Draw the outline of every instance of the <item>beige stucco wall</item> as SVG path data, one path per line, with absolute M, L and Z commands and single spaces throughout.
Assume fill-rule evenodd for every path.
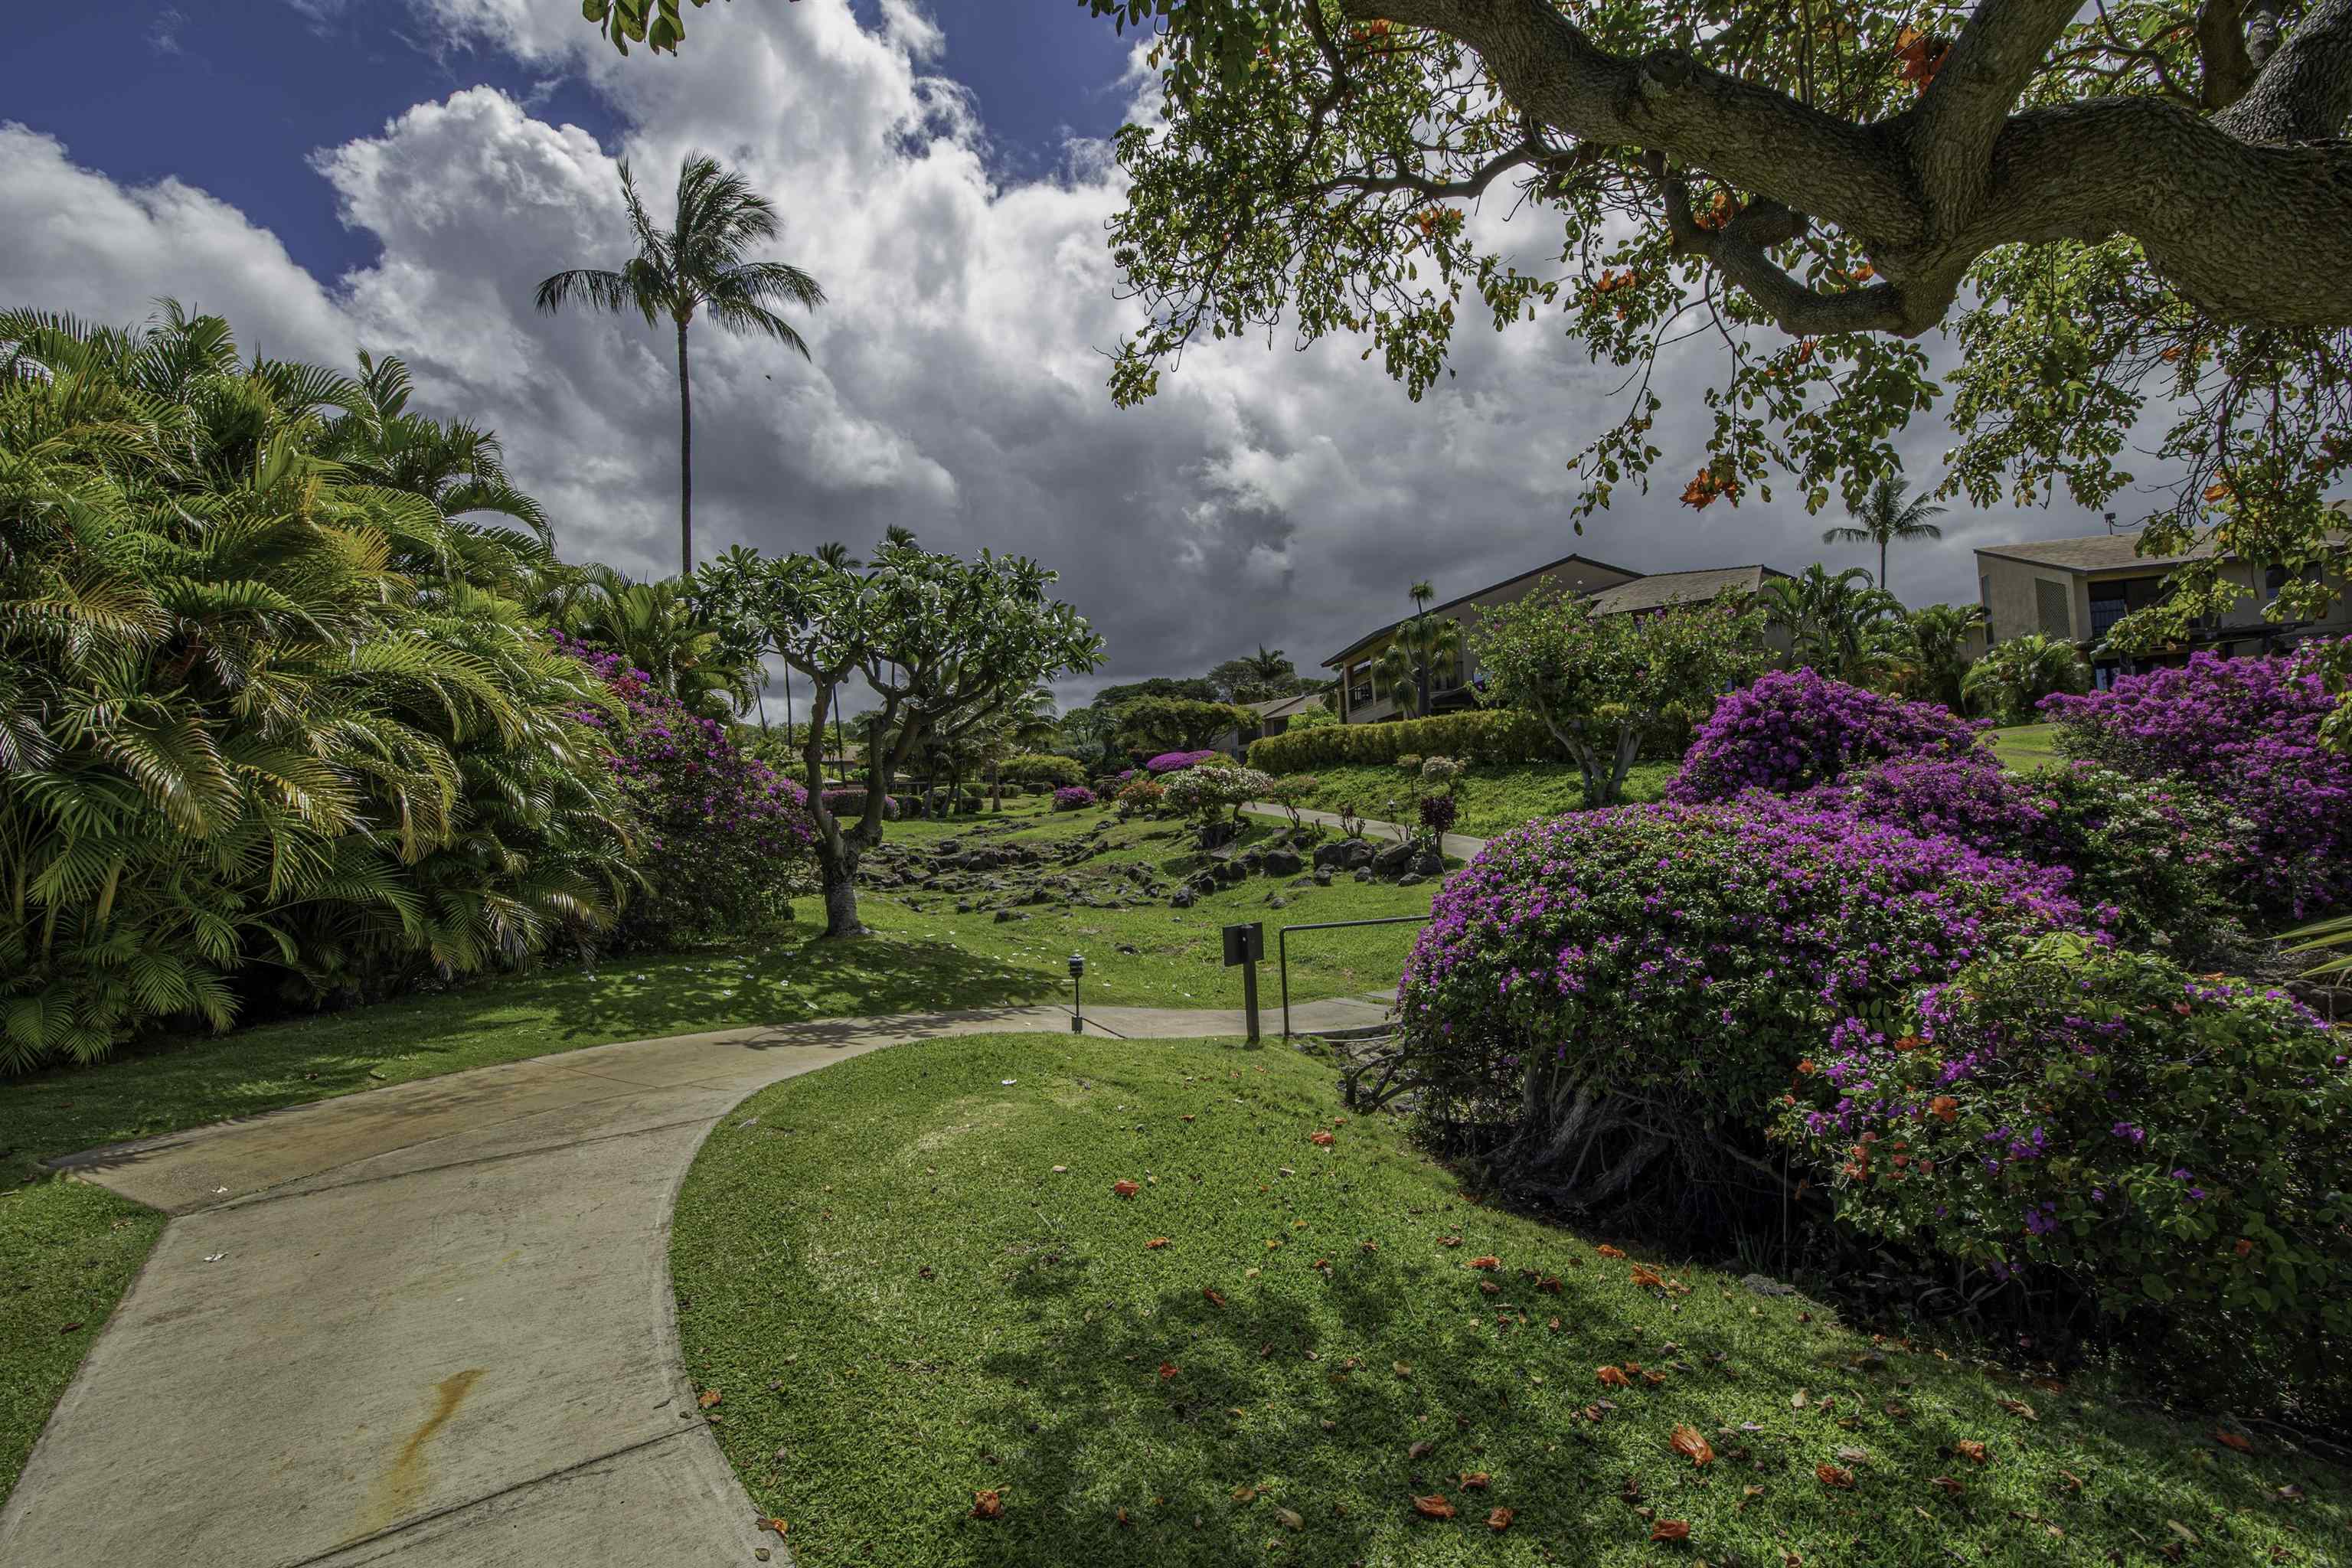
M 2138 564 L 2079 574 L 2002 557 L 1979 554 L 1978 565 L 1990 641 L 1998 643 L 2042 630 L 2035 585 L 2038 581 L 2060 584 L 2066 595 L 2070 623 L 2065 635 L 2074 641 L 2088 641 L 2092 636 L 2091 597 L 2093 584 L 2163 575 L 2167 569 Z M 2251 590 L 2223 616 L 2224 627 L 2260 627 L 2264 621 L 2263 570 L 2234 563 L 2222 566 L 2222 576 Z M 2352 584 L 2332 574 L 2329 580 L 2337 592 L 2330 615 L 2315 629 L 2335 634 L 2352 632 Z

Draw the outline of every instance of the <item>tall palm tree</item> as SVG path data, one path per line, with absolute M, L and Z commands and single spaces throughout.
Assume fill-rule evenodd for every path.
M 808 273 L 785 262 L 744 259 L 750 246 L 776 236 L 780 225 L 772 204 L 751 189 L 746 178 L 698 152 L 684 158 L 677 184 L 674 226 L 657 229 L 643 205 L 626 162 L 619 165 L 624 195 L 638 249 L 618 270 L 575 268 L 549 277 L 538 287 L 536 304 L 550 314 L 576 300 L 611 314 L 635 310 L 653 327 L 666 315 L 675 326 L 680 396 L 680 519 L 682 574 L 694 571 L 691 521 L 691 405 L 688 328 L 700 311 L 734 334 L 760 332 L 809 357 L 807 344 L 793 327 L 766 305 L 778 300 L 814 309 L 824 301 L 824 290 Z
M 1945 509 L 1932 504 L 1926 496 L 1906 500 L 1907 483 L 1895 476 L 1882 476 L 1866 493 L 1862 508 L 1853 513 L 1854 525 L 1825 529 L 1822 542 L 1875 542 L 1879 552 L 1879 569 L 1874 582 L 1882 590 L 1887 587 L 1887 558 L 1891 542 L 1940 541 L 1941 529 L 1930 520 L 1942 515 Z

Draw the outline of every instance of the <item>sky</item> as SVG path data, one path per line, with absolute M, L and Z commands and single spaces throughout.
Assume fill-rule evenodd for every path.
M 562 553 L 650 577 L 676 570 L 677 400 L 672 344 L 635 319 L 535 313 L 535 284 L 562 267 L 617 265 L 628 253 L 617 161 L 628 160 L 660 219 L 681 156 L 706 150 L 747 174 L 784 216 L 774 254 L 815 274 L 829 303 L 796 320 L 813 357 L 701 328 L 694 340 L 697 555 L 744 542 L 774 553 L 839 539 L 858 549 L 901 522 L 934 549 L 1018 551 L 1044 561 L 1108 644 L 1103 668 L 1059 688 L 1073 701 L 1107 681 L 1193 673 L 1261 645 L 1286 649 L 1304 670 L 1402 610 L 1416 578 L 1448 599 L 1573 552 L 1640 572 L 1763 563 L 1789 571 L 1875 562 L 1869 549 L 1821 542 L 1840 517 L 1752 501 L 1692 513 L 1666 481 L 1572 531 L 1570 456 L 1618 414 L 1617 380 L 1552 327 L 1462 335 L 1453 378 L 1415 404 L 1343 337 L 1303 352 L 1254 339 L 1196 350 L 1142 406 L 1115 409 L 1104 386 L 1108 353 L 1139 321 L 1109 260 L 1104 227 L 1122 199 L 1107 138 L 1150 105 L 1133 45 L 1076 0 L 727 0 L 690 13 L 684 57 L 615 56 L 568 0 L 84 0 L 11 18 L 17 69 L 0 110 L 0 300 L 130 324 L 166 296 L 229 317 L 246 350 L 348 364 L 360 349 L 406 358 L 427 409 L 495 428 L 515 477 L 550 509 Z M 1975 599 L 1975 545 L 2099 531 L 2101 518 L 2066 506 L 1950 514 L 1944 544 L 1900 549 L 1890 575 L 1906 600 Z M 1696 352 L 1664 366 L 1665 475 L 1698 466 L 1708 363 Z M 1902 441 L 1913 478 L 1933 484 L 1948 433 L 1931 417 Z M 1513 243 L 1546 243 L 1524 217 Z

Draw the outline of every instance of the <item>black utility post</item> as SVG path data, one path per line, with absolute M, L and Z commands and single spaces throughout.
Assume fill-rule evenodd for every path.
M 1083 953 L 1073 952 L 1068 961 L 1069 972 L 1073 981 L 1073 1009 L 1071 1030 L 1075 1033 L 1083 1033 L 1082 1001 L 1080 988 L 1086 963 Z
M 1263 955 L 1263 926 L 1260 921 L 1243 924 L 1229 924 L 1223 928 L 1224 963 L 1229 967 L 1238 964 L 1244 968 L 1244 990 L 1247 1043 L 1256 1045 L 1260 1039 L 1256 973 L 1256 964 Z

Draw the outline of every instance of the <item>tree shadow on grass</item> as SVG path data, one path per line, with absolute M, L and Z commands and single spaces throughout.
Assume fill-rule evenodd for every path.
M 878 936 L 838 942 L 793 934 L 739 946 L 618 958 L 479 978 L 442 991 L 215 1035 L 143 1042 L 92 1067 L 64 1068 L 9 1081 L 0 1098 L 0 1174 L 36 1175 L 37 1161 L 397 1083 L 608 1043 L 753 1026 L 790 1027 L 833 1017 L 1003 1009 L 1059 999 L 1058 976 L 967 952 L 948 942 Z
M 1009 1511 L 1004 1522 L 951 1521 L 958 1560 L 1032 1564 L 1234 1563 L 1270 1552 L 1297 1563 L 1492 1560 L 1488 1510 L 1510 1508 L 1507 1560 L 1583 1561 L 1640 1548 L 1658 1518 L 1693 1521 L 1692 1548 L 1715 1563 L 1870 1563 L 2068 1561 L 2157 1554 L 2186 1528 L 2210 1543 L 2260 1544 L 2232 1521 L 2289 1508 L 2273 1473 L 2176 1425 L 1890 1344 L 1882 1355 L 1822 1319 L 1820 1340 L 1695 1324 L 1688 1341 L 1610 1343 L 1611 1290 L 1571 1279 L 1555 1295 L 1506 1275 L 1496 1295 L 1469 1297 L 1494 1323 L 1484 1342 L 1433 1352 L 1399 1304 L 1463 1285 L 1454 1266 L 1349 1256 L 1321 1271 L 1320 1300 L 1217 1281 L 1222 1305 L 1192 1282 L 1158 1291 L 1142 1310 L 1083 1310 L 1098 1294 L 1084 1255 L 1045 1255 L 1010 1282 L 1016 1310 L 1045 1332 L 1035 1343 L 985 1357 L 980 1368 L 1009 1394 L 975 1413 Z M 1712 1467 L 1686 1467 L 1665 1446 L 1674 1425 L 1694 1423 L 1717 1447 Z M 1666 1381 L 1601 1387 L 1592 1363 L 1643 1364 Z M 1756 1418 L 1732 1425 L 1720 1412 L 1737 1387 Z M 1419 1517 L 1413 1499 L 1442 1497 L 1453 1517 Z M 1995 1403 L 2021 1394 L 2040 1406 L 2031 1420 Z M 1583 1354 L 1564 1357 L 1552 1321 L 1561 1321 Z M 1852 1485 L 1830 1485 L 1815 1470 L 1826 1463 L 1852 1476 Z M 1760 1391 L 1782 1414 L 1752 1409 Z

